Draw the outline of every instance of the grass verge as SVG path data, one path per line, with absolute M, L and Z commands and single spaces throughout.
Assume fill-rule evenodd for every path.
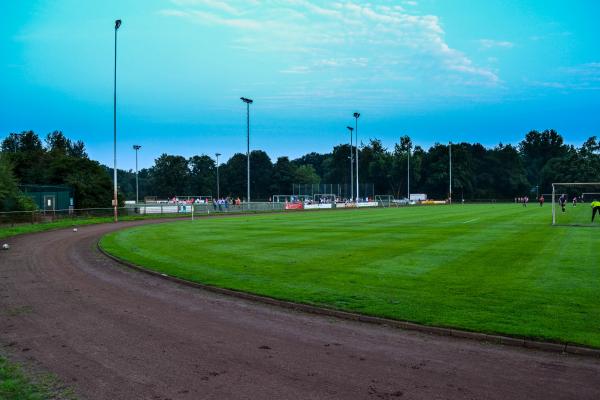
M 56 399 L 73 400 L 76 398 L 72 390 L 59 384 L 58 380 L 53 376 L 48 374 L 39 376 L 33 379 L 27 376 L 19 366 L 0 356 L 0 399 L 5 400 L 39 400 Z

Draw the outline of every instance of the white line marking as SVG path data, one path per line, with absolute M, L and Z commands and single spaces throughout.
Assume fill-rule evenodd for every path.
M 476 219 L 472 219 L 464 222 L 462 223 L 465 224 L 479 220 L 479 218 L 474 218 Z

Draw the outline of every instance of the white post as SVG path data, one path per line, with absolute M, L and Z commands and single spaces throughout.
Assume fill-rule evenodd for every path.
M 555 186 L 553 183 L 552 185 L 552 225 L 555 225 L 555 190 Z
M 194 220 L 194 203 L 192 203 L 191 205 L 192 209 L 191 207 L 192 218 L 191 218 L 193 222 Z

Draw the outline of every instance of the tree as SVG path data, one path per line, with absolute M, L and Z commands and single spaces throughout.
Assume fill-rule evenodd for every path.
M 188 162 L 183 156 L 168 155 L 164 153 L 156 159 L 154 167 L 152 167 L 151 172 L 155 195 L 164 198 L 169 198 L 177 195 L 186 194 L 189 180 L 189 173 Z
M 251 200 L 266 200 L 274 194 L 270 191 L 271 186 L 273 165 L 267 153 L 261 150 L 255 150 L 251 152 L 250 158 L 251 176 L 250 175 L 251 183 Z
M 64 170 L 68 171 L 62 180 L 56 183 L 68 185 L 74 190 L 75 208 L 93 208 L 106 207 L 110 206 L 113 198 L 113 188 L 112 181 L 99 162 L 83 158 L 68 157 L 62 160 Z M 121 191 L 118 196 L 120 205 L 123 205 L 125 197 Z
M 288 157 L 279 157 L 273 167 L 272 177 L 271 192 L 274 194 L 287 194 L 291 193 L 293 184 L 296 183 L 296 168 L 290 161 Z
M 12 168 L 6 156 L 0 153 L 0 211 L 13 211 L 32 210 L 36 208 L 33 201 L 22 193 L 17 186 L 17 181 L 13 173 Z
M 320 183 L 320 178 L 313 167 L 310 165 L 304 165 L 297 168 L 295 172 L 295 183 L 302 184 L 316 184 Z
M 536 185 L 541 183 L 541 172 L 548 161 L 554 158 L 560 158 L 566 155 L 568 148 L 563 142 L 563 138 L 555 130 L 546 130 L 540 133 L 535 130 L 529 132 L 519 146 L 527 172 L 527 177 L 531 185 Z
M 200 156 L 193 156 L 188 161 L 190 171 L 189 186 L 189 193 L 192 195 L 211 196 L 217 196 L 216 183 L 216 163 L 212 158 L 206 155 L 202 155 Z
M 246 176 L 247 166 L 246 161 L 247 159 L 245 154 L 235 153 L 225 164 L 220 167 L 221 177 L 221 194 L 227 196 L 245 198 L 246 196 Z

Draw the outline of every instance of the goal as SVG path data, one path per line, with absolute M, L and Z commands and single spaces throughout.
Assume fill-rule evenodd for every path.
M 552 225 L 575 226 L 600 226 L 600 216 L 596 216 L 596 220 L 592 221 L 592 209 L 589 204 L 594 201 L 600 201 L 600 182 L 573 182 L 569 183 L 552 183 Z
M 377 201 L 380 208 L 381 207 L 390 207 L 396 204 L 394 202 L 394 197 L 391 195 L 376 195 L 375 197 L 375 201 Z

